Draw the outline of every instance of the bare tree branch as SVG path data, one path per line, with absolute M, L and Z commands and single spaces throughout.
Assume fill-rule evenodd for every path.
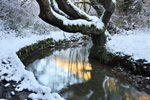
M 72 33 L 80 32 L 80 33 L 88 35 L 93 34 L 97 35 L 105 32 L 107 24 L 114 10 L 115 6 L 112 1 L 113 0 L 108 0 L 100 2 L 104 7 L 106 10 L 99 20 L 91 22 L 88 22 L 87 15 L 86 18 L 82 18 L 86 20 L 82 20 L 81 18 L 81 15 L 77 17 L 80 19 L 76 20 L 70 20 L 63 16 L 58 14 L 59 13 L 54 12 L 54 11 L 51 7 L 48 0 L 37 0 L 38 3 L 40 7 L 40 18 L 41 18 L 46 22 L 50 24 L 58 27 L 63 30 L 67 32 L 74 32 Z M 59 6 L 62 7 L 66 6 L 64 7 L 66 8 L 61 8 L 62 11 L 68 8 L 71 8 L 64 13 L 66 13 L 68 11 L 73 11 L 76 12 L 71 15 L 71 17 L 75 18 L 72 15 L 74 15 L 79 12 L 78 11 L 77 9 L 76 11 L 68 0 L 56 0 Z M 62 3 L 63 6 L 60 6 L 60 3 Z M 68 13 L 71 14 L 71 12 Z
M 100 28 L 97 24 L 100 24 L 101 23 L 102 25 L 101 21 L 95 22 L 89 22 L 85 20 L 70 20 L 60 15 L 59 15 L 52 10 L 49 4 L 48 0 L 37 0 L 38 4 L 39 2 L 40 8 L 40 16 L 39 14 L 40 18 L 41 18 L 46 22 L 52 25 L 56 26 L 65 31 L 70 32 L 76 33 L 77 32 L 82 32 L 80 33 L 88 35 L 93 34 L 97 35 L 103 33 L 104 33 L 105 29 L 105 27 L 103 24 Z
M 57 3 L 59 8 L 60 9 L 68 15 L 72 17 L 74 19 L 84 19 L 90 21 L 91 20 L 87 15 L 87 14 L 82 11 L 77 7 L 74 5 L 68 0 L 56 0 Z
M 62 11 L 58 8 L 54 2 L 54 0 L 50 0 L 51 2 L 51 7 L 52 7 L 54 11 L 63 16 L 64 16 L 69 19 L 74 19 L 72 18 Z
M 91 5 L 91 3 L 87 1 L 74 1 L 75 4 L 80 4 L 85 3 Z
M 105 11 L 103 15 L 102 14 L 102 19 L 103 23 L 107 26 L 108 21 L 109 23 L 110 18 L 113 13 L 115 9 L 115 5 L 117 5 L 111 0 L 97 0 L 98 3 L 102 4 L 105 9 Z
M 99 18 L 102 14 L 103 14 L 104 10 L 102 6 L 96 1 L 98 0 L 90 0 L 92 6 L 96 11 Z

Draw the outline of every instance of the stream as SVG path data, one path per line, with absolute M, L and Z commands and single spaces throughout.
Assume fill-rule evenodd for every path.
M 40 84 L 51 88 L 52 92 L 56 92 L 58 93 L 64 98 L 68 100 L 150 100 L 150 95 L 138 90 L 129 84 L 124 83 L 115 78 L 115 77 L 111 72 L 111 68 L 110 66 L 106 66 L 101 64 L 97 61 L 91 60 L 93 59 L 88 59 L 89 51 L 88 53 L 90 46 L 91 48 L 91 44 L 86 45 L 72 48 L 56 50 L 53 50 L 53 52 L 49 49 L 48 49 L 44 52 L 51 52 L 50 55 L 43 55 L 43 58 L 37 59 L 33 62 L 29 64 L 24 64 L 27 65 L 26 69 L 34 73 L 35 76 L 37 80 Z M 26 60 L 30 60 L 32 56 L 31 55 L 30 59 L 26 59 Z M 38 53 L 34 55 L 41 54 L 42 53 Z

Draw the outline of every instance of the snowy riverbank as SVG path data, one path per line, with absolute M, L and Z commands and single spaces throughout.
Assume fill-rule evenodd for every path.
M 25 2 L 23 2 L 19 0 L 4 0 L 0 1 L 1 6 L 0 7 L 1 12 L 0 15 L 0 67 L 0 81 L 4 80 L 8 83 L 5 84 L 6 90 L 11 85 L 10 81 L 13 81 L 19 84 L 14 85 L 12 86 L 16 89 L 12 91 L 11 92 L 10 96 L 14 95 L 19 91 L 25 90 L 32 91 L 32 92 L 28 97 L 35 100 L 41 99 L 48 100 L 64 100 L 63 98 L 58 95 L 60 94 L 55 93 L 51 93 L 51 89 L 45 86 L 40 85 L 36 80 L 33 73 L 29 71 L 25 70 L 25 66 L 23 65 L 21 61 L 16 54 L 17 51 L 22 48 L 31 44 L 36 43 L 40 40 L 46 39 L 51 37 L 55 40 L 64 39 L 64 38 L 68 38 L 73 34 L 69 33 L 69 34 L 47 24 L 42 21 L 38 16 L 39 12 L 39 8 L 37 4 L 34 0 L 28 0 Z M 107 49 L 112 52 L 114 53 L 119 52 L 121 52 L 125 54 L 132 55 L 134 59 L 145 59 L 150 62 L 150 38 L 149 40 L 150 34 L 150 30 L 146 31 L 142 30 L 133 30 L 135 31 L 131 31 L 123 32 L 120 34 L 112 36 L 112 38 L 106 45 Z M 1 19 L 5 19 L 5 22 L 2 20 Z M 82 34 L 78 34 L 79 36 Z
M 108 50 L 109 51 L 113 53 L 120 52 L 124 53 L 122 54 L 130 55 L 136 60 L 140 59 L 144 59 L 148 61 L 150 63 L 150 38 L 149 40 L 150 34 L 150 30 L 135 30 L 131 31 L 127 31 L 123 32 L 120 34 L 113 35 L 111 40 L 107 42 L 106 46 Z
M 29 98 L 34 99 L 41 99 L 64 100 L 56 93 L 50 93 L 51 89 L 47 87 L 40 85 L 36 80 L 33 74 L 25 69 L 25 67 L 20 60 L 16 54 L 17 51 L 23 47 L 37 42 L 37 41 L 52 37 L 56 40 L 61 39 L 68 38 L 73 34 L 69 34 L 62 31 L 58 31 L 54 32 L 55 31 L 48 32 L 51 34 L 45 35 L 36 35 L 30 32 L 32 30 L 26 30 L 26 33 L 29 33 L 24 36 L 16 36 L 16 32 L 12 30 L 6 31 L 4 28 L 2 24 L 0 27 L 0 45 L 1 49 L 0 56 L 0 80 L 14 81 L 17 82 L 22 81 L 17 85 L 15 87 L 15 91 L 11 91 L 15 96 L 15 92 L 24 90 L 25 89 L 29 90 L 34 92 L 29 95 Z M 113 53 L 117 52 L 121 52 L 125 54 L 132 55 L 134 59 L 145 59 L 149 61 L 150 57 L 148 54 L 150 53 L 150 41 L 149 39 L 150 35 L 150 31 L 145 31 L 133 30 L 135 31 L 130 31 L 124 32 L 121 34 L 116 35 L 112 36 L 112 38 L 106 45 L 107 49 Z M 10 83 L 9 82 L 4 86 L 9 87 Z M 2 19 L 0 23 L 3 23 Z M 65 38 L 64 36 L 65 33 Z
M 1 25 L 0 26 L 0 49 L 1 47 L 0 56 L 0 81 L 5 80 L 9 82 L 5 84 L 5 87 L 9 87 L 10 84 L 9 81 L 14 81 L 18 83 L 19 81 L 19 84 L 15 86 L 15 91 L 11 91 L 12 95 L 15 95 L 15 92 L 21 91 L 25 89 L 32 92 L 34 92 L 29 95 L 29 98 L 36 100 L 36 99 L 53 100 L 64 100 L 56 93 L 50 93 L 51 91 L 51 89 L 47 87 L 40 85 L 36 80 L 32 72 L 25 70 L 25 67 L 20 60 L 16 54 L 17 51 L 23 47 L 36 43 L 40 40 L 42 40 L 52 37 L 50 38 L 54 38 L 56 41 L 60 39 L 68 38 L 73 35 L 70 33 L 66 33 L 62 31 L 52 31 L 47 35 L 37 35 L 31 32 L 31 30 L 26 30 L 25 33 L 27 35 L 21 36 L 23 35 L 18 36 L 16 32 L 12 30 L 5 30 L 3 26 L 3 24 L 4 24 L 2 20 L 0 20 Z

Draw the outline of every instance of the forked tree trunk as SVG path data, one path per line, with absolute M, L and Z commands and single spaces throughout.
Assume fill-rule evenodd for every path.
M 56 0 L 57 3 L 59 8 L 68 15 L 72 17 L 74 19 L 84 19 L 90 21 L 90 20 L 86 15 L 81 13 L 76 10 L 78 9 L 74 9 L 74 5 L 73 7 L 72 4 L 67 0 Z
M 73 5 L 67 0 L 56 0 L 58 6 L 60 10 L 66 12 L 64 13 L 68 15 L 73 19 L 81 19 L 79 20 L 70 20 L 65 17 L 67 16 L 62 17 L 63 14 L 60 15 L 59 12 L 58 13 L 59 15 L 56 15 L 53 10 L 51 6 L 53 6 L 53 0 L 51 0 L 52 3 L 49 4 L 49 1 L 47 0 L 36 0 L 38 3 L 40 7 L 40 18 L 41 18 L 46 22 L 50 24 L 58 27 L 63 30 L 67 32 L 71 32 L 76 33 L 74 32 L 79 32 L 83 34 L 91 36 L 92 41 L 94 45 L 93 45 L 92 49 L 94 53 L 91 53 L 91 56 L 95 56 L 99 51 L 100 47 L 101 48 L 103 49 L 106 42 L 105 29 L 106 31 L 107 24 L 111 16 L 114 11 L 115 7 L 115 3 L 110 0 L 93 0 L 100 4 L 102 4 L 105 9 L 105 12 L 102 14 L 101 19 L 100 19 L 96 22 L 91 22 L 93 21 L 89 19 L 91 18 L 85 14 L 82 13 L 78 11 L 74 5 Z M 67 19 L 68 22 L 68 24 L 64 24 L 64 23 Z M 99 27 L 100 23 L 102 24 L 103 21 L 103 26 Z M 81 25 L 80 21 L 84 23 L 82 23 Z M 84 20 L 80 20 L 82 19 L 84 19 Z M 77 23 L 79 22 L 80 24 Z M 55 10 L 57 10 L 56 8 Z M 64 19 L 66 20 L 63 20 Z M 73 24 L 70 24 L 71 23 Z M 74 24 L 75 23 L 77 24 Z
M 68 3 L 68 0 L 56 0 L 61 10 L 65 12 L 65 14 L 67 14 L 73 19 L 78 19 L 78 18 L 81 20 L 69 20 L 64 14 L 59 14 L 59 11 L 58 13 L 59 15 L 56 14 L 57 11 L 54 13 L 48 0 L 36 0 L 40 6 L 40 18 L 44 20 L 46 22 L 52 25 L 56 26 L 65 31 L 70 32 L 78 32 L 91 36 L 91 37 L 93 44 L 93 45 L 90 52 L 90 58 L 98 59 L 100 62 L 104 64 L 117 66 L 119 65 L 125 67 L 126 67 L 133 72 L 135 72 L 135 66 L 136 64 L 138 70 L 136 70 L 137 73 L 141 74 L 141 71 L 143 71 L 142 74 L 148 76 L 150 76 L 149 72 L 150 74 L 149 68 L 148 70 L 150 64 L 146 62 L 146 65 L 144 62 L 146 61 L 137 61 L 131 60 L 133 59 L 128 56 L 123 56 L 115 55 L 107 51 L 105 47 L 106 39 L 105 32 L 106 27 L 107 29 L 107 24 L 110 19 L 111 16 L 114 11 L 115 7 L 115 0 L 92 0 L 90 1 L 95 1 L 100 4 L 102 4 L 105 10 L 102 15 L 100 20 L 95 21 L 97 22 L 92 22 L 92 21 L 88 15 L 84 14 L 86 16 L 82 17 L 82 14 L 75 9 L 77 8 L 73 7 L 73 5 L 69 5 L 72 3 Z M 100 23 L 103 22 L 105 26 L 100 26 L 99 28 L 99 23 Z M 65 21 L 69 22 L 66 25 L 66 23 L 64 24 Z M 146 69 L 144 68 L 143 67 L 143 66 L 147 66 Z M 66 13 L 65 11 L 64 9 L 66 9 Z M 84 19 L 85 20 L 82 20 L 80 19 Z M 72 11 L 74 12 L 69 12 Z
M 48 0 L 37 0 L 38 4 L 39 2 L 40 8 L 40 16 L 39 14 L 40 18 L 41 18 L 46 22 L 59 28 L 67 32 L 71 32 L 74 33 L 79 32 L 83 34 L 88 35 L 94 34 L 97 35 L 102 33 L 102 34 L 104 33 L 106 29 L 102 22 L 89 22 L 85 20 L 70 20 L 62 16 L 54 14 L 53 10 L 52 9 L 49 4 Z M 101 28 L 98 28 L 97 25 L 98 24 L 100 23 L 102 24 Z M 65 24 L 66 21 L 69 24 Z M 83 21 L 83 25 L 82 23 Z M 63 20 L 64 19 L 66 20 Z M 73 24 L 70 24 L 71 23 Z

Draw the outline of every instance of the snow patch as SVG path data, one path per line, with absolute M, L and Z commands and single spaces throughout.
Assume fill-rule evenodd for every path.
M 150 38 L 149 40 L 150 34 L 149 35 L 150 31 L 150 30 L 145 31 L 143 30 L 135 30 L 131 31 L 125 31 L 121 33 L 123 34 L 117 34 L 112 36 L 110 41 L 107 42 L 106 46 L 107 50 L 114 53 L 119 52 L 121 52 L 128 55 L 132 55 L 135 60 L 142 59 L 146 59 L 149 63 L 150 61 Z
M 63 21 L 63 24 L 68 26 L 69 25 L 73 26 L 74 25 L 79 25 L 80 26 L 85 25 L 89 26 L 89 27 L 93 25 L 96 26 L 97 29 L 103 29 L 104 28 L 104 24 L 101 19 L 100 17 L 100 19 L 93 17 L 89 17 L 93 19 L 94 20 L 90 22 L 82 19 L 70 20 L 63 16 L 58 14 L 51 8 L 50 8 L 52 12 L 56 17 L 57 15 L 57 18 Z
M 116 4 L 116 0 L 112 0 L 113 3 Z
M 15 91 L 21 91 L 25 89 L 29 90 L 30 91 L 34 91 L 35 93 L 30 94 L 29 97 L 30 98 L 35 100 L 38 99 L 58 100 L 65 100 L 58 95 L 59 94 L 51 93 L 51 89 L 45 86 L 40 85 L 36 80 L 32 72 L 25 70 L 25 67 L 20 60 L 16 54 L 17 51 L 23 47 L 30 45 L 44 39 L 51 38 L 55 39 L 56 41 L 60 39 L 66 39 L 70 38 L 73 34 L 71 33 L 67 33 L 62 31 L 58 31 L 52 32 L 54 31 L 49 32 L 49 35 L 37 35 L 31 32 L 32 33 L 27 33 L 33 29 L 30 30 L 22 31 L 22 33 L 29 34 L 22 37 L 23 36 L 17 36 L 16 38 L 16 31 L 10 30 L 11 29 L 5 30 L 4 27 L 3 27 L 5 23 L 4 21 L 0 20 L 1 23 L 0 28 L 0 45 L 1 49 L 0 56 L 0 81 L 2 80 L 11 81 L 15 81 L 17 84 L 19 81 L 19 84 L 15 86 Z M 11 83 L 7 83 L 4 87 L 8 87 L 10 84 Z M 82 35 L 78 33 L 77 33 L 80 37 Z M 16 95 L 12 92 L 12 95 Z

